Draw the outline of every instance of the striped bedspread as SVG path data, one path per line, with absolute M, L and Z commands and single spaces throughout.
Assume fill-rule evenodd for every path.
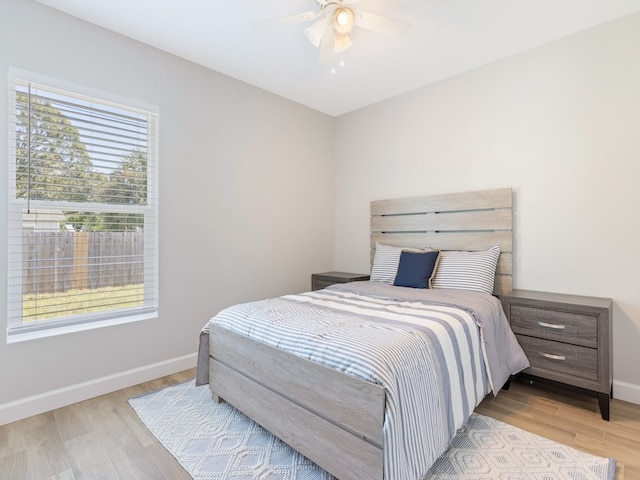
M 251 338 L 385 387 L 387 402 L 383 432 L 384 478 L 388 480 L 421 479 L 436 459 L 442 454 L 457 431 L 496 382 L 490 375 L 492 366 L 486 351 L 495 347 L 483 335 L 484 325 L 497 320 L 482 317 L 466 301 L 460 306 L 448 299 L 422 298 L 426 293 L 384 285 L 372 285 L 376 282 L 356 282 L 322 290 L 233 306 L 222 311 L 209 321 Z M 492 326 L 487 331 L 503 331 Z M 427 296 L 433 296 L 435 291 L 428 291 Z M 497 321 L 506 321 L 503 314 Z

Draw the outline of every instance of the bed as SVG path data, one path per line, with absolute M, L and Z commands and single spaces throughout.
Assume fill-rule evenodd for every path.
M 197 384 L 208 383 L 215 401 L 227 401 L 338 479 L 418 480 L 423 477 L 480 401 L 492 391 L 495 395 L 511 376 L 529 365 L 511 330 L 496 295 L 511 290 L 512 260 L 512 194 L 510 188 L 488 191 L 377 201 L 371 203 L 371 281 L 330 286 L 326 289 L 233 306 L 215 315 L 201 332 Z M 431 266 L 427 279 L 422 270 Z

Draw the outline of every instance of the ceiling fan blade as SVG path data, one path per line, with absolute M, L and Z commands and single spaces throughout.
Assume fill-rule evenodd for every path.
M 303 13 L 262 21 L 251 24 L 252 30 L 259 31 L 277 27 L 288 24 L 305 22 L 313 20 L 317 18 L 321 15 L 321 12 L 315 12 L 309 11 Z
M 319 62 L 325 64 L 329 64 L 333 62 L 335 51 L 335 33 L 333 27 L 331 23 L 329 23 L 322 37 L 319 47 L 320 52 L 319 55 Z
M 409 23 L 399 20 L 360 10 L 354 10 L 355 17 L 353 22 L 356 26 L 392 37 L 401 37 L 409 31 L 411 26 Z

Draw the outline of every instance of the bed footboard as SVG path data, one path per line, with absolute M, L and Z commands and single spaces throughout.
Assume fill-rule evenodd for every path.
M 385 394 L 384 388 L 244 337 L 213 325 L 210 334 L 209 384 L 215 400 L 222 398 L 324 469 L 341 480 L 383 480 L 382 428 L 384 420 Z

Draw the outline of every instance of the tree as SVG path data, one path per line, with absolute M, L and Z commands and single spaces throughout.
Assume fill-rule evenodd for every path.
M 111 204 L 147 205 L 147 156 L 145 151 L 136 148 L 133 151 L 125 155 L 121 164 L 109 174 L 105 187 L 101 195 L 103 202 Z M 106 230 L 118 231 L 139 229 L 143 227 L 143 214 L 106 213 L 101 216 Z
M 65 102 L 16 91 L 16 197 L 34 200 L 51 200 L 111 204 L 146 205 L 147 187 L 146 178 L 147 160 L 146 151 L 135 149 L 123 156 L 118 166 L 108 174 L 95 169 L 86 146 L 82 141 L 79 130 L 65 114 Z M 134 214 L 84 211 L 64 211 L 65 217 L 61 224 L 61 228 L 71 225 L 75 231 L 115 231 L 136 230 L 142 227 L 142 214 Z
M 16 92 L 16 198 L 77 201 L 83 202 L 92 201 L 95 190 L 94 186 L 100 183 L 100 174 L 94 171 L 93 166 L 85 145 L 81 140 L 78 130 L 64 114 L 49 101 L 37 96 L 29 96 L 23 92 Z
M 120 165 L 109 174 L 107 184 L 102 194 L 103 200 L 107 203 L 138 205 L 145 205 L 147 200 L 147 184 L 146 180 L 147 164 L 147 159 L 146 152 L 139 149 L 134 149 L 133 151 L 125 155 Z

